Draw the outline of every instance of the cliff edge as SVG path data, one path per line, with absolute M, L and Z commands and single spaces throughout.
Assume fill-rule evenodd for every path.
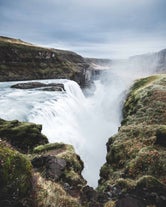
M 10 81 L 42 79 L 56 79 L 63 78 L 70 79 L 75 81 L 83 87 L 85 83 L 86 70 L 88 70 L 89 65 L 85 62 L 84 58 L 74 52 L 49 48 L 45 48 L 33 45 L 34 44 L 27 43 L 21 40 L 5 37 L 0 36 L 0 81 Z

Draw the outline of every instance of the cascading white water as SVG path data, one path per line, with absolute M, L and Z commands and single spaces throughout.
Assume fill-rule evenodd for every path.
M 9 87 L 13 82 L 0 83 L 0 117 L 8 120 L 17 119 L 21 121 L 28 121 L 38 123 L 43 125 L 43 129 L 42 132 L 48 137 L 50 142 L 62 142 L 72 144 L 75 148 L 76 152 L 80 155 L 82 160 L 84 161 L 85 167 L 83 174 L 89 185 L 95 187 L 97 186 L 97 182 L 99 175 L 99 169 L 105 161 L 106 149 L 106 142 L 110 136 L 117 132 L 121 119 L 121 114 L 122 102 L 125 96 L 125 92 L 128 88 L 134 79 L 150 74 L 152 71 L 135 70 L 127 65 L 125 67 L 121 65 L 114 65 L 109 72 L 106 73 L 106 77 L 102 77 L 102 81 L 99 80 L 95 82 L 96 89 L 93 96 L 87 97 L 84 96 L 78 84 L 73 81 L 65 80 L 54 80 L 56 82 L 64 82 L 66 92 L 54 92 L 42 91 L 34 89 L 29 90 L 13 89 Z M 45 83 L 53 82 L 53 80 L 40 81 Z

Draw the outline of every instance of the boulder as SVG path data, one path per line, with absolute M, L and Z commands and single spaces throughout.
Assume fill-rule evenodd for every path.
M 45 176 L 48 180 L 49 179 L 56 181 L 59 180 L 66 166 L 66 161 L 63 159 L 48 155 L 47 156 L 43 156 L 37 157 L 35 158 L 31 161 L 34 168 L 37 168 L 41 170 L 45 172 Z

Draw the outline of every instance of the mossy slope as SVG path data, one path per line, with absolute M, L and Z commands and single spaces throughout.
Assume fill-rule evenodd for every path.
M 33 206 L 33 201 L 32 194 L 33 196 L 32 190 L 33 192 L 32 181 L 32 166 L 30 162 L 26 157 L 14 149 L 6 143 L 1 140 L 0 141 L 0 206 L 7 207 L 14 207 Z
M 142 197 L 142 201 L 147 205 L 162 206 L 166 205 L 166 152 L 165 148 L 166 144 L 166 75 L 158 75 L 138 80 L 135 84 L 134 84 L 125 101 L 123 110 L 124 118 L 118 133 L 109 139 L 107 146 L 107 154 L 106 158 L 107 162 L 102 167 L 100 172 L 99 191 L 111 193 L 113 199 L 119 199 L 121 195 L 125 196 L 131 194 L 137 197 Z M 155 192 L 155 196 L 151 195 Z

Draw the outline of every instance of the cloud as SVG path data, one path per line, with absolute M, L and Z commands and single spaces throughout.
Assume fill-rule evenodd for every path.
M 0 3 L 0 30 L 2 35 L 14 36 L 14 37 L 40 44 L 45 44 L 52 45 L 58 42 L 64 43 L 62 45 L 70 46 L 75 48 L 83 46 L 82 50 L 87 51 L 87 55 L 92 53 L 93 49 L 88 48 L 90 44 L 94 50 L 97 46 L 103 45 L 102 56 L 103 54 L 103 50 L 109 45 L 122 43 L 122 48 L 125 42 L 133 42 L 143 36 L 149 39 L 159 37 L 158 42 L 164 41 L 165 37 L 166 26 L 165 22 L 166 16 L 165 12 L 166 0 L 141 0 L 137 1 L 131 0 L 83 0 L 85 1 L 79 0 L 30 0 L 26 1 L 18 0 L 13 1 L 9 0 L 2 0 Z

